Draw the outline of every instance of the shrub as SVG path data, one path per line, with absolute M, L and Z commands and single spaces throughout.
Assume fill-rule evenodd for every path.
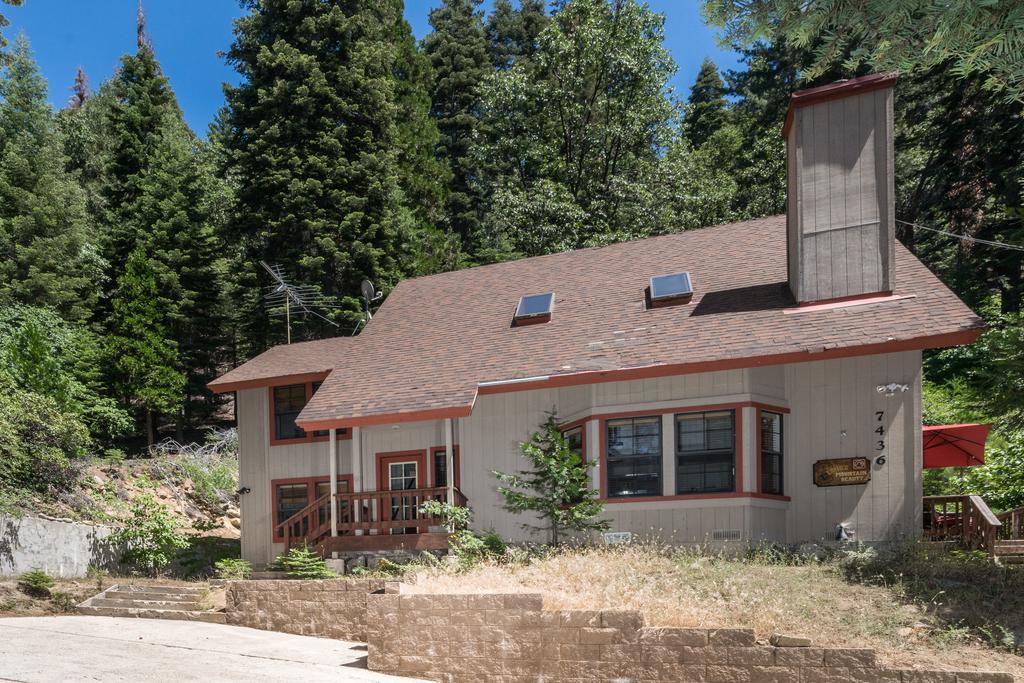
M 77 607 L 77 602 L 73 595 L 65 592 L 54 592 L 51 597 L 51 606 L 54 611 L 62 613 L 70 613 L 76 611 Z
M 0 484 L 0 488 L 21 489 L 45 493 L 51 489 L 68 490 L 78 481 L 82 459 L 86 456 L 91 443 L 87 428 L 76 415 L 62 411 L 54 399 L 9 387 L 0 377 Z
M 232 580 L 245 580 L 251 577 L 253 569 L 251 563 L 246 560 L 238 558 L 225 558 L 214 563 L 214 566 L 217 578 Z
M 144 495 L 136 499 L 131 511 L 131 517 L 123 528 L 110 535 L 110 542 L 121 546 L 123 550 L 122 561 L 134 570 L 146 572 L 156 575 L 172 561 L 177 553 L 189 546 L 189 538 L 177 530 L 177 522 L 166 506 L 159 504 L 152 496 Z
M 92 564 L 87 567 L 86 578 L 95 581 L 97 592 L 102 592 L 104 589 L 105 580 L 109 574 L 105 569 Z
M 295 547 L 278 556 L 272 564 L 270 568 L 275 571 L 284 571 L 289 577 L 304 579 L 321 579 L 336 578 L 338 575 L 327 567 L 325 560 L 318 555 L 314 550 L 307 545 L 300 547 Z
M 17 580 L 17 587 L 24 593 L 33 597 L 49 597 L 51 589 L 55 584 L 54 578 L 49 575 L 44 571 L 36 569 L 22 573 Z
M 507 545 L 496 532 L 490 531 L 481 538 L 468 529 L 472 516 L 472 511 L 469 507 L 456 506 L 442 501 L 427 501 L 421 505 L 421 512 L 426 515 L 440 517 L 443 525 L 449 533 L 449 546 L 452 554 L 465 569 L 471 567 L 484 559 L 501 557 L 506 553 Z

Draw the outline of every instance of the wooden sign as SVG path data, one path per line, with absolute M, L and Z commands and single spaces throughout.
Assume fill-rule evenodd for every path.
M 867 484 L 870 480 L 870 459 L 862 457 L 820 460 L 813 464 L 814 482 L 818 487 Z

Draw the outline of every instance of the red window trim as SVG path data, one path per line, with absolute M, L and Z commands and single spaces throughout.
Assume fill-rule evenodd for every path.
M 585 417 L 568 423 L 560 424 L 559 429 L 564 436 L 566 432 L 578 427 L 581 428 L 581 440 L 582 462 L 586 463 L 588 459 L 587 444 L 587 423 L 594 418 L 589 417 Z
M 307 484 L 307 495 L 314 495 L 316 484 L 330 481 L 330 475 L 322 475 L 318 476 L 285 478 L 271 480 L 271 539 L 273 543 L 283 543 L 283 535 L 277 535 L 275 531 L 278 525 L 277 517 L 278 503 L 277 489 L 279 485 L 302 484 Z M 348 481 L 348 491 L 353 491 L 353 474 L 340 474 L 336 477 L 339 482 Z M 308 505 L 316 500 L 309 500 Z
M 790 412 L 768 406 L 757 405 L 755 421 L 755 440 L 756 478 L 756 492 L 761 495 L 789 499 L 784 493 L 786 489 L 785 484 L 785 452 L 786 448 L 785 425 L 785 414 Z M 763 493 L 762 464 L 763 458 L 761 424 L 762 411 L 779 414 L 782 419 L 781 429 L 782 441 L 783 495 Z
M 285 439 L 277 439 L 276 427 L 274 393 L 274 389 L 301 385 L 305 387 L 306 403 L 310 401 L 313 395 L 313 385 L 323 380 L 315 380 L 304 382 L 293 382 L 273 385 L 268 387 L 269 419 L 269 437 L 271 446 L 321 442 L 329 441 L 329 436 L 314 436 L 312 432 L 318 430 L 307 430 L 304 437 Z M 337 440 L 347 440 L 352 438 L 352 432 L 350 428 L 339 428 L 337 434 Z
M 756 492 L 743 491 L 743 449 L 744 427 L 742 417 L 742 407 L 754 407 L 758 412 L 761 408 L 784 414 L 789 413 L 790 409 L 752 401 L 694 406 L 682 406 L 594 415 L 587 419 L 597 419 L 599 426 L 599 446 L 600 480 L 599 499 L 606 504 L 723 498 L 738 498 L 757 497 L 788 501 L 789 497 L 760 493 L 758 484 Z M 609 498 L 607 494 L 607 464 L 606 459 L 607 421 L 627 417 L 650 417 L 668 414 L 681 414 L 716 411 L 733 410 L 736 428 L 735 441 L 735 460 L 736 464 L 735 491 L 731 492 L 614 498 Z M 755 439 L 759 439 L 759 420 L 755 427 Z M 760 453 L 758 449 L 757 462 L 760 470 Z
M 454 487 L 461 489 L 461 466 L 459 444 L 454 444 L 453 449 Z M 429 476 L 430 485 L 434 487 L 440 486 L 434 479 L 434 465 L 435 457 L 438 452 L 446 452 L 446 446 L 435 446 L 430 448 Z

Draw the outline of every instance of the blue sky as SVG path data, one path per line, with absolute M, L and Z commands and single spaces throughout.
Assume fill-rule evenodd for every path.
M 12 25 L 5 32 L 10 39 L 22 29 L 28 35 L 43 73 L 50 84 L 50 100 L 57 108 L 65 105 L 77 66 L 83 66 L 94 88 L 111 76 L 121 55 L 134 50 L 136 0 L 25 0 L 23 7 L 2 7 Z M 172 84 L 190 125 L 202 135 L 223 101 L 222 82 L 235 82 L 238 78 L 219 55 L 229 47 L 232 37 L 232 19 L 243 14 L 236 0 L 145 0 L 148 30 L 159 59 Z M 736 54 L 718 48 L 713 31 L 702 22 L 698 0 L 649 0 L 650 7 L 666 15 L 666 44 L 680 68 L 672 86 L 686 95 L 705 56 L 711 57 L 721 69 L 736 68 Z M 427 14 L 440 0 L 406 0 L 406 15 L 419 39 L 429 31 Z M 492 0 L 485 0 L 483 7 L 488 10 Z

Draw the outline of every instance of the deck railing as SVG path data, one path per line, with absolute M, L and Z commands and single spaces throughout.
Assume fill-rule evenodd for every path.
M 988 507 L 979 495 L 956 495 L 954 496 L 927 496 L 923 497 L 924 507 L 924 540 L 935 541 L 950 541 L 957 542 L 968 548 L 984 550 L 990 554 L 994 552 L 995 543 L 1001 532 L 1002 522 Z
M 1002 539 L 1017 540 L 1024 539 L 1024 506 L 995 515 L 1002 525 L 999 536 Z
M 337 507 L 338 535 L 351 535 L 390 534 L 395 529 L 402 529 L 409 533 L 428 533 L 430 528 L 442 525 L 444 520 L 438 516 L 422 514 L 421 505 L 430 500 L 447 501 L 448 488 L 443 486 L 430 488 L 337 493 L 333 498 Z M 310 504 L 275 527 L 275 538 L 281 539 L 288 548 L 305 543 L 314 545 L 331 534 L 331 494 L 327 494 Z M 461 491 L 454 489 L 455 505 L 465 506 L 467 501 Z

